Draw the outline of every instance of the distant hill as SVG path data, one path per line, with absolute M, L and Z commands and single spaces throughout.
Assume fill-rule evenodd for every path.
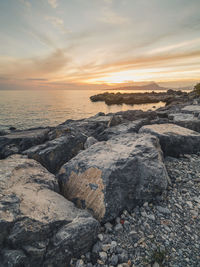
M 150 83 L 145 85 L 142 85 L 138 86 L 140 85 L 130 86 L 120 87 L 109 89 L 107 90 L 152 90 L 150 91 L 155 90 L 168 90 L 169 88 L 159 86 L 157 83 L 153 82 L 154 83 Z

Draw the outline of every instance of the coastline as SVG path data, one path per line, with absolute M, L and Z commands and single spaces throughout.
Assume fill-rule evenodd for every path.
M 173 238 L 170 233 L 177 237 L 175 224 L 186 223 L 188 228 L 183 229 L 190 238 L 192 234 L 188 220 L 191 219 L 197 229 L 199 228 L 198 217 L 198 191 L 195 187 L 196 182 L 199 186 L 198 174 L 199 170 L 193 171 L 194 180 L 184 173 L 182 166 L 185 161 L 185 169 L 191 170 L 188 164 L 198 165 L 200 148 L 200 98 L 193 93 L 185 94 L 171 99 L 170 104 L 155 111 L 130 110 L 107 114 L 101 113 L 86 119 L 76 120 L 69 120 L 55 127 L 38 128 L 18 131 L 11 131 L 0 136 L 0 175 L 1 179 L 0 188 L 1 195 L 0 206 L 2 232 L 0 236 L 0 262 L 4 262 L 9 258 L 14 266 L 27 263 L 31 266 L 38 264 L 42 266 L 84 266 L 151 266 L 157 262 L 158 266 L 162 264 L 185 266 L 191 261 L 192 266 L 199 262 L 198 255 L 188 251 L 186 257 L 182 257 L 178 250 L 182 239 L 172 245 Z M 160 245 L 163 252 L 173 248 L 175 256 L 172 260 L 162 252 L 163 258 L 160 262 L 156 257 L 152 258 L 154 251 L 158 251 Z M 196 233 L 191 250 L 196 251 L 200 236 Z M 184 204 L 189 205 L 192 215 L 189 211 L 182 222 L 179 217 L 184 215 Z M 189 194 L 182 202 L 179 198 L 183 190 Z M 168 242 L 160 241 L 161 235 L 165 235 Z M 182 188 L 177 188 L 178 178 L 182 184 Z M 156 239 L 150 251 L 152 237 Z M 176 175 L 176 166 L 178 172 L 185 178 Z M 158 223 L 158 219 L 169 223 Z M 187 183 L 191 184 L 191 188 L 186 187 Z

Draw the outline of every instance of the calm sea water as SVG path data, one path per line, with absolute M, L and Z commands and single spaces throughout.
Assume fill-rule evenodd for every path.
M 131 109 L 140 109 L 144 110 L 153 109 L 163 106 L 165 103 L 134 105 L 116 105 L 108 106 L 103 102 L 98 102 L 94 103 L 90 101 L 89 97 L 98 93 L 103 93 L 103 91 L 82 90 L 69 90 L 29 91 L 20 90 L 22 91 L 8 91 L 2 90 L 0 93 L 0 129 L 6 129 L 12 126 L 16 127 L 18 129 L 22 129 L 43 126 L 54 126 L 63 122 L 68 119 L 79 119 L 89 117 L 100 112 L 108 113 L 111 112 L 123 111 Z M 121 91 L 125 93 L 129 91 Z

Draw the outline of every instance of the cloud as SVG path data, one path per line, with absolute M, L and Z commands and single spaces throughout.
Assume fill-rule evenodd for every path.
M 31 8 L 31 3 L 27 0 L 19 0 L 22 4 L 28 8 Z
M 57 49 L 53 51 L 53 52 L 46 56 L 42 57 L 31 58 L 27 59 L 5 58 L 4 57 L 0 58 L 0 73 L 1 77 L 15 79 L 19 79 L 23 80 L 30 79 L 35 79 L 35 77 L 41 77 L 38 79 L 47 79 L 51 78 L 51 79 L 69 63 L 70 59 L 66 55 L 65 51 L 61 49 Z
M 50 16 L 46 16 L 45 19 L 50 22 L 51 22 L 51 23 L 53 26 L 58 28 L 61 32 L 65 34 L 70 32 L 71 31 L 64 26 L 64 21 L 58 17 Z
M 48 81 L 48 79 L 40 78 L 29 78 L 25 80 L 29 81 Z
M 46 47 L 55 48 L 56 50 L 56 45 L 54 41 L 47 35 L 46 34 L 34 29 L 35 28 L 29 27 L 29 30 L 25 30 L 25 32 L 29 34 L 29 35 L 33 37 L 37 40 L 44 45 L 48 46 Z
M 49 5 L 53 8 L 57 8 L 58 4 L 58 1 L 56 0 L 48 0 Z
M 117 25 L 128 24 L 130 21 L 130 19 L 126 17 L 124 17 L 118 14 L 109 8 L 107 7 L 103 9 L 102 15 L 98 20 L 105 23 L 110 24 Z

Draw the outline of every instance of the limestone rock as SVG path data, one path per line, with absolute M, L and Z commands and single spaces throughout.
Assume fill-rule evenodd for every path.
M 200 135 L 199 133 L 183 127 L 173 124 L 155 124 L 153 125 L 147 125 L 142 127 L 139 131 L 141 133 L 148 133 L 154 135 L 158 137 L 160 141 L 161 147 L 165 155 L 171 156 L 175 156 L 175 157 L 181 154 L 186 154 L 195 153 L 199 151 L 200 151 Z
M 80 150 L 84 149 L 84 144 L 87 138 L 85 135 L 80 133 L 74 134 L 70 132 L 66 132 L 66 134 L 53 140 L 47 142 L 43 144 L 33 147 L 28 150 L 27 150 L 23 153 L 29 156 L 28 157 L 36 160 L 46 167 L 50 172 L 55 173 L 59 170 L 61 166 L 73 157 L 78 154 Z
M 8 156 L 13 154 L 20 153 L 25 150 L 35 145 L 41 144 L 41 143 L 45 142 L 48 138 L 48 132 L 51 130 L 48 128 L 42 128 L 40 129 L 33 129 L 21 131 L 16 131 L 6 135 L 2 136 L 0 136 L 0 159 L 6 158 Z
M 72 256 L 79 256 L 83 253 L 87 252 L 95 239 L 96 239 L 98 227 L 98 222 L 92 218 L 90 214 L 85 211 L 77 209 L 73 204 L 57 193 L 58 189 L 58 185 L 54 175 L 51 174 L 37 162 L 23 157 L 19 155 L 15 155 L 0 161 L 0 256 L 0 262 L 5 266 L 27 266 L 31 267 L 40 266 L 68 266 Z
M 159 194 L 166 189 L 169 179 L 162 158 L 162 153 L 160 149 L 159 143 L 156 137 L 148 135 L 127 134 L 125 135 L 120 135 L 106 142 L 100 142 L 95 144 L 72 159 L 61 168 L 58 177 L 63 195 L 68 199 L 76 203 L 78 207 L 89 210 L 98 220 L 105 222 L 113 219 L 124 209 L 130 209 L 140 202 L 152 200 L 156 194 Z

